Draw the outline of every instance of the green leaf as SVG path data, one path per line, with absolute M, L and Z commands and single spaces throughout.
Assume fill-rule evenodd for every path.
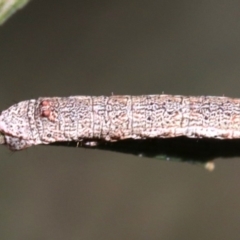
M 1 25 L 13 14 L 19 9 L 23 7 L 30 0 L 0 0 L 0 25 Z

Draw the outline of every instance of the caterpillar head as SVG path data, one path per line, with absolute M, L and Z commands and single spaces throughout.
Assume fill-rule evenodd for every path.
M 8 146 L 11 150 L 20 150 L 30 146 L 34 144 L 34 140 L 32 137 L 29 119 L 28 115 L 29 107 L 29 101 L 22 101 L 22 102 L 15 104 L 6 110 L 2 111 L 1 115 L 0 116 L 0 144 L 4 144 Z

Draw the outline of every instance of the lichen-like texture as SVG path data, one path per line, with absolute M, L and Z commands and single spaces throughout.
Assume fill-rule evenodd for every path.
M 23 7 L 29 0 L 0 0 L 0 25 L 4 23 L 9 17 L 19 9 Z
M 91 140 L 91 145 L 93 140 L 116 141 L 127 139 L 168 138 L 182 136 L 193 138 L 206 138 L 229 139 L 240 138 L 240 99 L 233 99 L 226 97 L 216 97 L 208 96 L 192 97 L 165 95 L 152 95 L 132 96 L 128 95 L 118 96 L 101 96 L 97 97 L 87 96 L 57 97 L 48 97 L 25 101 L 16 104 L 1 113 L 0 118 L 0 132 L 4 137 L 4 143 L 9 146 L 11 150 L 19 150 L 33 145 L 55 143 L 53 142 Z

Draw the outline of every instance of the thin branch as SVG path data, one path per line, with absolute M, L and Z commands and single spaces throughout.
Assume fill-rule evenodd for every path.
M 193 163 L 206 165 L 208 163 L 218 158 L 223 158 L 227 159 L 236 157 L 240 157 L 240 140 L 238 139 L 231 140 L 209 139 L 204 138 L 200 139 L 195 139 L 183 137 L 175 137 L 177 138 L 157 139 L 146 139 L 142 140 L 130 139 L 113 142 L 108 142 L 100 140 L 92 140 L 95 144 L 94 145 L 88 144 L 91 140 L 86 140 L 78 143 L 74 142 L 55 142 L 53 145 L 69 147 L 81 147 L 91 149 L 95 149 L 111 151 L 122 153 L 135 155 L 141 157 L 155 158 L 160 160 L 173 161 Z

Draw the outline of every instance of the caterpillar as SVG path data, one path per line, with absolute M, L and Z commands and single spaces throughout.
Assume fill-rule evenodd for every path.
M 0 144 L 5 144 L 12 150 L 20 150 L 34 145 L 43 144 L 48 144 L 56 142 L 74 141 L 79 142 L 85 140 L 87 145 L 94 146 L 98 140 L 109 141 L 117 141 L 127 139 L 170 138 L 181 136 L 192 138 L 202 138 L 233 139 L 240 138 L 240 99 L 224 97 L 204 96 L 158 95 L 143 95 L 139 96 L 123 95 L 113 95 L 111 96 L 81 96 L 59 97 L 41 97 L 37 99 L 28 100 L 20 102 L 1 112 L 0 117 Z

